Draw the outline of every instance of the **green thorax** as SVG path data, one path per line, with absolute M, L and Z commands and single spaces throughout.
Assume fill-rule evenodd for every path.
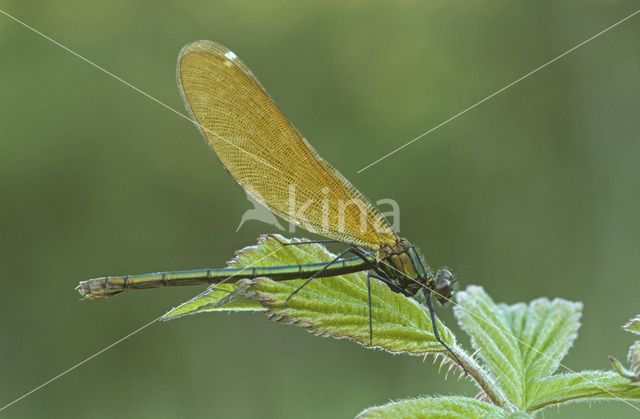
M 429 272 L 425 269 L 420 256 L 413 245 L 405 239 L 398 239 L 393 245 L 383 244 L 378 250 L 379 267 L 389 279 L 393 285 L 397 287 L 402 293 L 408 296 L 414 296 L 422 287 L 431 285 L 433 281 Z

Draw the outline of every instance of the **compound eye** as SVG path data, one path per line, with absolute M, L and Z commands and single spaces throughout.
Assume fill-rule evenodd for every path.
M 435 290 L 437 299 L 441 304 L 445 304 L 452 298 L 453 294 L 453 276 L 449 270 L 442 269 L 437 272 L 436 277 Z
M 436 285 L 436 290 L 437 290 L 439 294 L 446 296 L 450 295 L 452 293 L 451 286 L 451 281 L 447 279 L 443 278 L 437 280 Z
M 440 280 L 446 280 L 450 282 L 453 282 L 453 274 L 447 269 L 439 269 L 436 275 L 436 279 L 439 283 Z

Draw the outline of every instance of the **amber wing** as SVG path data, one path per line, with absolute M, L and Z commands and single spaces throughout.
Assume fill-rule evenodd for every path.
M 235 54 L 219 44 L 209 41 L 196 41 L 185 46 L 179 55 L 177 69 L 178 86 L 186 107 L 208 144 L 214 151 L 225 167 L 242 187 L 259 202 L 284 219 L 315 233 L 356 245 L 377 248 L 381 243 L 394 243 L 396 236 L 380 213 L 335 169 L 322 159 L 276 105 L 249 69 Z

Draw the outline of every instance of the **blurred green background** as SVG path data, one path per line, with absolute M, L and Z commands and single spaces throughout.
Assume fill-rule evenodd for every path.
M 214 39 L 238 53 L 286 113 L 320 153 L 372 200 L 394 198 L 401 206 L 401 233 L 422 248 L 432 266 L 447 265 L 460 272 L 462 285 L 482 284 L 496 301 L 515 302 L 546 296 L 585 302 L 581 335 L 564 363 L 573 369 L 609 368 L 607 354 L 623 358 L 633 338 L 618 327 L 638 311 L 639 261 L 640 92 L 639 15 L 359 175 L 355 171 L 636 10 L 636 1 L 351 2 L 143 1 L 59 1 L 2 2 L 3 9 L 176 109 L 183 111 L 174 78 L 175 59 L 182 45 L 196 39 Z M 0 405 L 8 402 L 198 293 L 200 289 L 167 289 L 128 293 L 106 301 L 80 302 L 73 289 L 79 280 L 105 275 L 222 266 L 235 250 L 255 243 L 257 235 L 277 230 L 253 221 L 235 233 L 242 214 L 251 204 L 204 144 L 193 125 L 0 14 L 0 197 L 0 270 Z M 259 314 L 208 314 L 152 326 L 3 412 L 8 417 L 147 417 L 310 418 L 351 417 L 368 406 L 425 394 L 476 394 L 470 382 L 444 381 L 433 366 L 418 359 L 367 350 L 354 343 L 314 337 L 302 329 L 271 322 Z M 635 417 L 635 410 L 622 404 L 595 403 L 545 410 L 545 418 Z M 439 311 L 448 325 L 455 328 L 450 308 Z

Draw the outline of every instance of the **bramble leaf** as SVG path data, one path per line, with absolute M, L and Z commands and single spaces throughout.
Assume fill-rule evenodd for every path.
M 495 304 L 481 287 L 471 286 L 457 296 L 459 305 L 454 310 L 461 326 L 472 337 L 472 344 L 497 379 L 510 401 L 521 409 L 526 410 L 534 397 L 540 380 L 551 375 L 556 369 L 577 336 L 582 305 L 559 299 L 551 301 L 545 298 L 536 299 L 527 305 L 522 303 L 509 306 L 504 304 Z
M 247 295 L 260 301 L 263 306 L 267 307 L 270 318 L 280 321 L 301 325 L 315 334 L 350 338 L 364 345 L 369 345 L 369 303 L 365 273 L 354 273 L 335 277 L 313 280 L 292 297 L 285 307 L 285 301 L 304 281 L 300 280 L 275 282 L 266 278 L 253 280 Z M 371 288 L 373 325 L 373 345 L 380 347 L 392 352 L 403 352 L 418 354 L 444 352 L 445 348 L 435 340 L 429 315 L 424 307 L 415 301 L 392 291 L 384 284 L 376 280 L 371 280 Z M 315 244 L 301 246 L 286 246 L 286 252 L 278 256 L 280 264 L 314 263 L 332 260 L 336 257 L 322 246 Z M 441 338 L 450 346 L 455 345 L 455 339 L 451 331 L 438 321 Z M 274 240 L 263 241 L 259 247 L 259 252 L 271 252 L 281 245 Z
M 555 372 L 561 361 L 566 355 L 577 336 L 582 309 L 582 304 L 571 302 L 561 299 L 555 299 L 551 301 L 545 298 L 540 298 L 530 302 L 527 308 L 523 325 L 521 330 L 511 327 L 518 341 L 520 350 L 523 355 L 526 368 L 527 385 L 531 386 L 534 382 Z
M 581 371 L 577 373 L 558 374 L 541 380 L 537 389 L 536 399 L 531 401 L 530 412 L 553 404 L 565 403 L 570 401 L 612 399 L 640 399 L 640 387 L 630 384 L 628 380 L 611 371 Z
M 164 315 L 161 320 L 171 320 L 185 316 L 195 314 L 213 311 L 263 311 L 267 310 L 257 302 L 246 297 L 242 293 L 243 289 L 239 285 L 240 284 L 222 284 L 209 287 L 205 292 L 174 308 Z
M 623 327 L 624 330 L 637 334 L 640 334 L 640 315 L 637 315 L 637 316 L 629 320 Z
M 531 417 L 525 414 L 510 415 L 506 411 L 486 402 L 472 398 L 459 396 L 443 396 L 441 397 L 429 397 L 406 400 L 390 403 L 382 406 L 372 407 L 365 410 L 358 415 L 356 419 L 388 419 L 427 418 L 450 419 L 511 418 L 526 418 Z

